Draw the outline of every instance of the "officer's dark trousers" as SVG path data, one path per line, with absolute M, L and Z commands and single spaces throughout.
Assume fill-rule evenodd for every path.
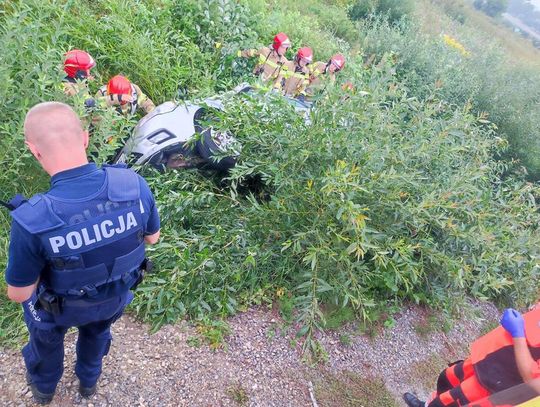
M 63 373 L 64 353 L 64 338 L 70 324 L 57 325 L 51 315 L 42 310 L 29 312 L 26 303 L 25 310 L 25 319 L 30 335 L 29 341 L 22 351 L 29 377 L 38 390 L 44 393 L 53 393 Z M 75 372 L 83 387 L 90 387 L 95 385 L 102 371 L 102 359 L 108 353 L 112 337 L 110 330 L 111 324 L 120 317 L 125 306 L 116 304 L 116 313 L 109 312 L 106 319 L 81 325 L 74 322 L 73 326 L 77 326 L 79 333 L 76 348 L 77 358 L 75 368 Z

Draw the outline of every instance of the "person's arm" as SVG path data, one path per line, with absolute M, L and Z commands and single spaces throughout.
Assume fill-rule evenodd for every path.
M 40 276 L 45 264 L 45 259 L 41 252 L 41 245 L 39 239 L 32 235 L 23 228 L 14 220 L 11 227 L 10 242 L 8 256 L 8 265 L 6 270 L 5 277 L 7 284 L 7 296 L 13 301 L 20 303 L 26 301 L 33 293 L 36 288 Z
M 331 84 L 335 84 L 336 82 L 336 77 L 335 73 L 331 72 L 328 72 L 328 77 Z
M 141 189 L 141 200 L 145 213 L 145 222 L 144 239 L 145 243 L 151 245 L 157 243 L 160 237 L 160 219 L 154 197 L 145 179 L 139 176 Z
M 146 235 L 144 238 L 145 243 L 151 245 L 152 245 L 158 242 L 160 235 L 160 230 L 159 230 L 155 233 L 150 235 Z
M 513 309 L 506 309 L 501 320 L 501 324 L 505 329 L 513 338 L 514 352 L 516 362 L 520 375 L 524 382 L 528 382 L 539 376 L 534 375 L 534 371 L 538 369 L 538 363 L 533 358 L 528 347 L 525 331 L 525 324 L 522 315 L 517 311 Z
M 71 97 L 75 96 L 78 92 L 78 87 L 77 89 L 76 84 L 69 82 L 63 82 L 63 86 L 64 94 L 70 97 Z
M 113 94 L 107 95 L 103 89 L 101 89 L 95 94 L 95 99 L 97 106 L 102 107 L 108 107 L 117 106 L 122 104 L 122 102 L 129 103 L 132 101 L 132 97 L 129 95 L 123 95 Z
M 32 295 L 35 290 L 37 285 L 37 281 L 33 284 L 28 286 L 22 287 L 18 287 L 12 286 L 8 284 L 7 289 L 7 295 L 9 299 L 17 303 L 21 303 L 29 299 Z
M 538 364 L 534 360 L 531 354 L 525 337 L 521 338 L 513 338 L 514 352 L 519 372 L 524 382 L 526 383 L 534 379 L 533 371 L 537 368 Z
M 238 57 L 247 58 L 251 58 L 259 55 L 259 50 L 255 49 L 247 49 L 245 50 L 239 50 L 237 54 Z
M 137 92 L 138 97 L 137 104 L 143 109 L 146 114 L 150 113 L 151 111 L 155 109 L 155 105 L 151 99 L 145 94 L 142 91 L 137 85 L 134 85 L 135 88 Z

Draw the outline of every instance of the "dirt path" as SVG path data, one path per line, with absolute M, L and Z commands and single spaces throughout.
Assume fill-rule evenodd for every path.
M 73 372 L 75 334 L 69 334 L 66 341 L 66 367 L 52 406 L 78 405 L 91 407 L 118 406 L 313 406 L 308 388 L 310 381 L 314 386 L 314 393 L 320 407 L 339 406 L 390 407 L 392 395 L 397 400 L 402 392 L 413 389 L 419 390 L 420 395 L 425 396 L 436 379 L 439 370 L 445 363 L 464 355 L 465 345 L 482 332 L 488 320 L 492 322 L 499 314 L 491 305 L 475 305 L 475 320 L 461 321 L 447 334 L 429 332 L 440 327 L 421 310 L 415 308 L 407 309 L 397 316 L 395 327 L 380 332 L 373 338 L 358 334 L 355 323 L 320 335 L 320 340 L 328 354 L 328 363 L 312 367 L 303 362 L 294 339 L 294 332 L 281 329 L 283 323 L 273 312 L 256 308 L 231 318 L 228 322 L 232 330 L 224 348 L 214 351 L 204 344 L 196 348 L 198 334 L 195 328 L 186 323 L 165 327 L 155 334 L 149 335 L 147 326 L 126 315 L 115 324 L 113 346 L 106 360 L 97 395 L 88 401 L 80 399 L 77 392 L 78 381 Z M 32 406 L 30 393 L 25 383 L 23 362 L 18 350 L 0 349 L 0 406 Z M 396 406 L 404 405 L 401 401 L 396 401 Z

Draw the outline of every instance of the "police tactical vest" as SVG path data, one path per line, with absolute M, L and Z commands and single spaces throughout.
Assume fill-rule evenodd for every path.
M 41 285 L 60 296 L 73 299 L 95 297 L 99 293 L 101 298 L 124 294 L 138 278 L 140 266 L 145 259 L 143 214 L 144 209 L 140 200 L 140 186 L 137 174 L 128 169 L 115 167 L 105 167 L 106 179 L 102 188 L 96 193 L 82 200 L 64 199 L 47 194 L 37 194 L 11 213 L 14 219 L 30 233 L 38 237 L 44 250 L 49 268 L 41 274 Z M 116 287 L 109 291 L 107 287 Z

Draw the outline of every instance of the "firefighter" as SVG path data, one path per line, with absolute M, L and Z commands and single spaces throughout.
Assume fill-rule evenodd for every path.
M 323 83 L 329 81 L 333 84 L 335 81 L 335 75 L 345 67 L 345 57 L 341 54 L 335 54 L 330 58 L 328 62 L 317 62 L 312 65 L 307 91 L 308 95 L 313 96 L 317 90 L 321 88 Z M 326 84 L 323 89 L 326 87 Z
M 501 405 L 499 400 L 495 405 L 491 396 L 540 377 L 540 302 L 533 310 L 523 315 L 512 309 L 505 310 L 501 320 L 501 326 L 480 338 L 472 344 L 470 356 L 466 360 L 454 363 L 440 374 L 437 384 L 437 389 L 429 402 L 425 403 L 410 393 L 405 393 L 403 397 L 409 407 L 457 407 L 467 405 L 474 402 L 481 407 Z M 531 394 L 532 399 L 536 394 Z
M 63 80 L 64 93 L 69 96 L 74 96 L 82 93 L 83 97 L 90 97 L 88 89 L 88 80 L 93 80 L 93 78 L 90 74 L 90 70 L 96 66 L 95 61 L 90 54 L 81 50 L 76 49 L 68 51 L 65 55 L 64 64 L 64 72 L 67 74 Z
M 272 44 L 267 47 L 263 47 L 259 49 L 251 49 L 242 51 L 238 51 L 238 56 L 246 58 L 258 57 L 258 62 L 254 69 L 253 73 L 257 76 L 264 82 L 272 82 L 273 88 L 280 88 L 279 80 L 282 78 L 282 71 L 288 69 L 287 64 L 289 62 L 285 56 L 286 51 L 292 45 L 286 34 L 282 33 L 278 33 L 274 38 Z
M 313 53 L 311 48 L 307 47 L 303 47 L 298 50 L 293 63 L 292 61 L 287 63 L 288 69 L 281 74 L 281 82 L 282 90 L 285 95 L 296 97 L 303 94 L 309 83 L 310 72 L 309 67 L 313 60 Z
M 132 83 L 125 77 L 121 75 L 117 75 L 110 79 L 107 85 L 101 87 L 95 96 L 100 106 L 107 106 L 114 107 L 122 114 L 135 114 L 138 109 L 142 109 L 146 114 L 152 111 L 155 107 L 155 106 L 151 99 L 146 96 L 136 84 Z

